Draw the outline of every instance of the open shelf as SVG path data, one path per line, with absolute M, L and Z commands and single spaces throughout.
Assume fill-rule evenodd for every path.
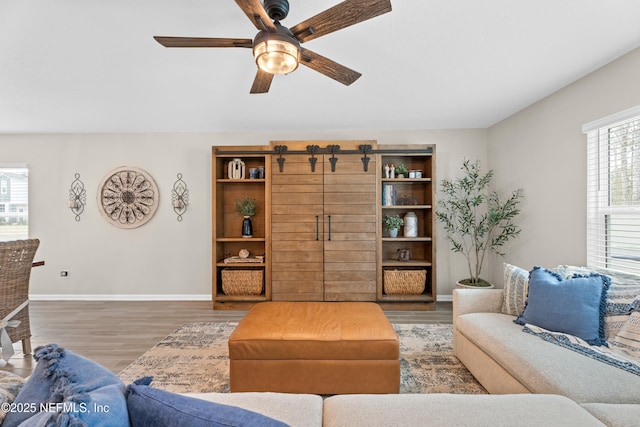
M 381 225 L 378 252 L 378 282 L 377 299 L 387 309 L 435 309 L 436 295 L 434 219 L 434 185 L 435 147 L 431 145 L 417 146 L 406 146 L 406 154 L 399 150 L 395 152 L 382 154 L 379 161 L 379 214 Z M 385 270 L 425 270 L 426 274 L 424 290 L 421 294 L 407 295 L 389 294 L 385 293 Z M 387 215 L 398 215 L 402 217 L 412 211 L 418 219 L 418 231 L 416 237 L 405 237 L 402 228 L 397 237 L 389 237 L 388 232 L 382 229 L 382 220 Z M 391 164 L 397 166 L 401 162 L 410 170 L 417 170 L 421 172 L 421 178 L 387 178 L 384 169 L 384 165 Z M 398 261 L 398 252 L 409 250 L 410 260 Z M 416 148 L 424 148 L 424 152 L 416 152 Z

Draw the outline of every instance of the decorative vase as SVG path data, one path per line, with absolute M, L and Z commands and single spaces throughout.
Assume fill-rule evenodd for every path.
M 389 236 L 392 237 L 397 237 L 398 233 L 398 229 L 397 228 L 395 229 L 389 229 Z
M 248 238 L 252 237 L 252 224 L 251 217 L 245 215 L 242 224 L 242 237 L 244 238 Z
M 416 214 L 413 212 L 407 212 L 403 218 L 404 222 L 404 237 L 418 237 L 418 220 Z

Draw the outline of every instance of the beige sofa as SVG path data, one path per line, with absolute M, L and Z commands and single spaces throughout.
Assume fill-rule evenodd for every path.
M 565 396 L 578 403 L 611 425 L 640 425 L 640 376 L 609 365 L 560 346 L 547 342 L 536 336 L 522 332 L 523 327 L 514 323 L 515 316 L 502 314 L 503 293 L 501 289 L 484 290 L 456 289 L 453 294 L 454 353 L 486 389 L 493 394 L 551 394 Z M 633 420 L 633 424 L 624 424 L 628 420 Z
M 465 395 L 443 394 L 373 394 L 337 395 L 323 399 L 319 395 L 274 393 L 205 393 L 189 395 L 205 400 L 242 407 L 282 421 L 293 427 L 374 427 L 397 426 L 407 427 L 442 426 L 522 426 L 526 427 L 553 426 L 601 426 L 605 425 L 579 405 L 565 397 L 549 395 Z M 634 424 L 617 424 L 629 426 Z

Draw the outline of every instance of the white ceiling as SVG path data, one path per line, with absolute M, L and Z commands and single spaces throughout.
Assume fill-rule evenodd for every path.
M 640 46 L 640 0 L 392 0 L 393 12 L 306 43 L 305 47 L 364 74 L 352 86 L 346 87 L 304 66 L 288 76 L 276 76 L 267 95 L 248 94 L 256 71 L 251 49 L 166 49 L 153 40 L 152 35 L 253 38 L 257 31 L 233 0 L 0 0 L 0 133 L 117 132 L 188 132 L 311 129 L 485 128 Z M 339 0 L 290 0 L 291 14 L 281 23 L 290 27 L 338 3 Z

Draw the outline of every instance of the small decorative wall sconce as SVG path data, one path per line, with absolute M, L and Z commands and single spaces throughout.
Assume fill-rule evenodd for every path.
M 73 181 L 69 190 L 69 197 L 68 206 L 75 215 L 75 220 L 80 221 L 80 216 L 83 212 L 86 204 L 86 191 L 83 183 L 80 179 L 80 174 L 76 172 L 74 181 Z
M 189 204 L 189 194 L 186 183 L 182 179 L 182 174 L 178 172 L 177 176 L 178 180 L 174 183 L 172 191 L 172 206 L 174 211 L 177 215 L 177 220 L 182 221 L 182 216 L 186 211 Z

